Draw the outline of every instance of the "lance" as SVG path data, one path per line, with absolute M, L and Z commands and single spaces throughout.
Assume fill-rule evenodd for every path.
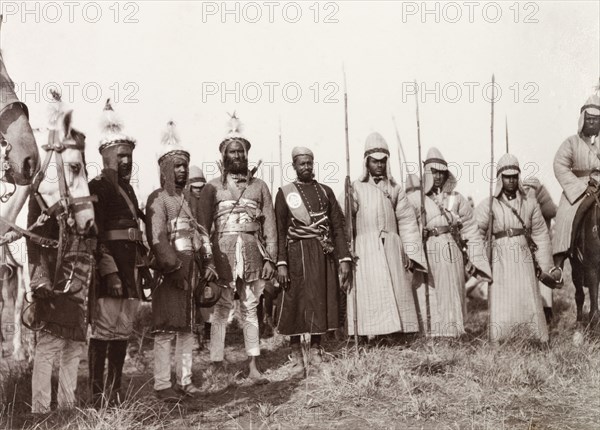
M 415 81 L 416 112 L 417 130 L 418 154 L 419 176 L 421 181 L 420 194 L 420 202 L 421 206 L 420 211 L 420 223 L 422 230 L 422 240 L 423 248 L 426 260 L 427 260 L 427 248 L 426 244 L 427 240 L 424 235 L 427 221 L 425 205 L 424 183 L 422 163 L 422 152 L 421 141 L 420 126 L 419 103 L 418 86 L 416 80 Z M 431 335 L 431 319 L 430 302 L 429 279 L 429 274 L 427 271 L 424 275 L 426 311 L 426 326 L 427 334 Z
M 345 195 L 346 232 L 349 243 L 350 253 L 353 260 L 352 265 L 352 272 L 350 282 L 350 291 L 352 295 L 353 311 L 353 317 L 354 339 L 356 350 L 358 353 L 358 341 L 357 294 L 355 282 L 355 273 L 356 261 L 355 252 L 353 216 L 353 195 L 350 174 L 350 152 L 348 124 L 348 100 L 345 69 L 343 66 L 344 101 L 345 135 L 346 161 Z
M 405 182 L 405 178 L 403 166 L 403 162 L 406 163 L 407 161 L 399 133 L 396 122 L 394 116 L 392 116 L 392 120 L 394 124 L 395 131 L 398 145 L 397 147 L 397 151 L 399 163 L 401 181 L 404 188 Z
M 487 255 L 490 266 L 490 269 L 493 273 L 492 250 L 493 226 L 493 217 L 494 183 L 493 179 L 494 163 L 494 115 L 495 93 L 495 76 L 492 74 L 492 86 L 491 109 L 490 141 L 490 151 L 491 155 L 490 170 L 489 211 L 489 217 L 487 235 Z M 492 284 L 491 281 L 488 285 L 488 292 L 489 302 L 491 302 L 491 294 L 489 290 Z M 488 307 L 492 304 L 488 303 Z
M 280 186 L 283 187 L 283 167 L 282 148 L 282 139 L 281 124 L 281 120 L 279 120 L 279 160 Z
M 509 141 L 508 128 L 507 117 L 505 117 L 505 132 L 506 150 L 507 155 L 509 152 Z

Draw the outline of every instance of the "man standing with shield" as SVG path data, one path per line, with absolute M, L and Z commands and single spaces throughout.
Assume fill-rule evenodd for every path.
M 201 392 L 192 382 L 192 354 L 194 341 L 195 309 L 194 294 L 199 280 L 202 276 L 208 281 L 216 279 L 216 273 L 212 261 L 212 254 L 206 226 L 210 218 L 198 216 L 202 209 L 197 207 L 197 200 L 190 198 L 189 190 L 185 189 L 188 179 L 190 154 L 181 145 L 175 131 L 175 124 L 171 121 L 162 139 L 162 146 L 158 156 L 161 187 L 149 195 L 147 205 L 147 238 L 156 258 L 158 272 L 163 278 L 153 293 L 152 305 L 154 340 L 154 388 L 158 398 L 165 401 L 178 401 L 180 393 L 192 396 Z M 176 348 L 175 355 L 178 393 L 173 390 L 171 383 L 171 340 L 176 337 Z

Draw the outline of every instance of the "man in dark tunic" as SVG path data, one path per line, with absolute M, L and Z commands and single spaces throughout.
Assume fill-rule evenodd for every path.
M 345 222 L 343 213 L 332 190 L 328 187 L 314 180 L 313 171 L 313 153 L 309 149 L 296 147 L 292 152 L 293 166 L 297 174 L 297 180 L 282 187 L 277 193 L 275 207 L 279 240 L 277 266 L 279 283 L 284 289 L 278 327 L 280 333 L 291 337 L 292 360 L 297 367 L 303 363 L 300 340 L 301 334 L 311 334 L 310 360 L 315 364 L 321 363 L 321 335 L 339 327 L 338 306 L 338 288 L 348 283 L 352 261 L 344 231 Z
M 158 161 L 160 167 L 161 187 L 149 195 L 147 205 L 147 237 L 156 259 L 157 272 L 164 278 L 153 292 L 152 307 L 154 340 L 154 387 L 157 397 L 165 401 L 177 401 L 179 397 L 171 386 L 171 340 L 176 337 L 176 346 L 175 355 L 177 386 L 179 393 L 190 395 L 198 394 L 200 390 L 192 384 L 192 356 L 194 340 L 195 310 L 194 294 L 201 275 L 208 281 L 216 279 L 216 272 L 213 265 L 207 226 L 209 218 L 201 216 L 202 208 L 197 207 L 199 200 L 190 198 L 189 190 L 185 189 L 188 180 L 189 166 L 189 153 L 180 144 L 174 128 L 174 123 L 170 122 L 167 131 L 164 135 Z
M 90 295 L 90 311 L 91 335 L 88 352 L 89 378 L 91 399 L 95 407 L 100 407 L 103 399 L 110 404 L 119 404 L 123 399 L 121 391 L 121 377 L 129 339 L 133 332 L 133 321 L 139 307 L 142 275 L 148 270 L 145 262 L 146 250 L 143 244 L 139 221 L 144 219 L 144 214 L 140 211 L 136 195 L 130 183 L 133 163 L 132 154 L 136 140 L 122 133 L 122 125 L 108 100 L 104 110 L 102 127 L 104 132 L 99 146 L 104 168 L 101 174 L 92 180 L 89 185 L 91 194 L 98 197 L 94 206 L 99 235 L 98 250 L 98 279 Z M 105 387 L 105 361 L 108 356 L 108 373 Z

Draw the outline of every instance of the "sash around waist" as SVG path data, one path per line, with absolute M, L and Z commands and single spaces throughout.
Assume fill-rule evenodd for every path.
M 218 232 L 223 234 L 232 233 L 254 233 L 260 230 L 260 224 L 257 222 L 246 222 L 244 223 L 226 223 L 218 226 L 217 229 Z
M 295 226 L 297 227 L 290 226 L 288 229 L 288 239 L 293 240 L 301 240 L 306 239 L 321 238 L 321 231 L 317 227 L 303 226 Z

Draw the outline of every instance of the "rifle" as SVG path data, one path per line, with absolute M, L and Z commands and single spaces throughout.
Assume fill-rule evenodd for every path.
M 344 91 L 345 134 L 346 160 L 346 168 L 347 174 L 345 180 L 345 195 L 346 233 L 347 240 L 349 241 L 349 247 L 352 260 L 352 271 L 350 283 L 350 291 L 352 295 L 353 305 L 353 319 L 354 337 L 355 345 L 358 352 L 358 340 L 357 295 L 355 281 L 355 270 L 357 257 L 355 255 L 353 208 L 354 203 L 352 186 L 350 176 L 350 154 L 348 124 L 348 102 L 346 80 L 345 70 L 343 68 Z
M 419 175 L 422 185 L 420 188 L 420 201 L 421 205 L 420 210 L 420 222 L 422 230 L 422 241 L 425 258 L 427 262 L 427 237 L 425 236 L 427 219 L 426 214 L 425 203 L 424 184 L 422 168 L 422 152 L 421 145 L 420 124 L 418 90 L 416 79 L 414 83 L 415 87 L 416 107 L 417 135 L 418 145 L 418 155 Z M 431 335 L 431 316 L 429 290 L 429 273 L 425 271 L 424 276 L 425 289 L 426 311 L 426 326 L 427 334 Z

